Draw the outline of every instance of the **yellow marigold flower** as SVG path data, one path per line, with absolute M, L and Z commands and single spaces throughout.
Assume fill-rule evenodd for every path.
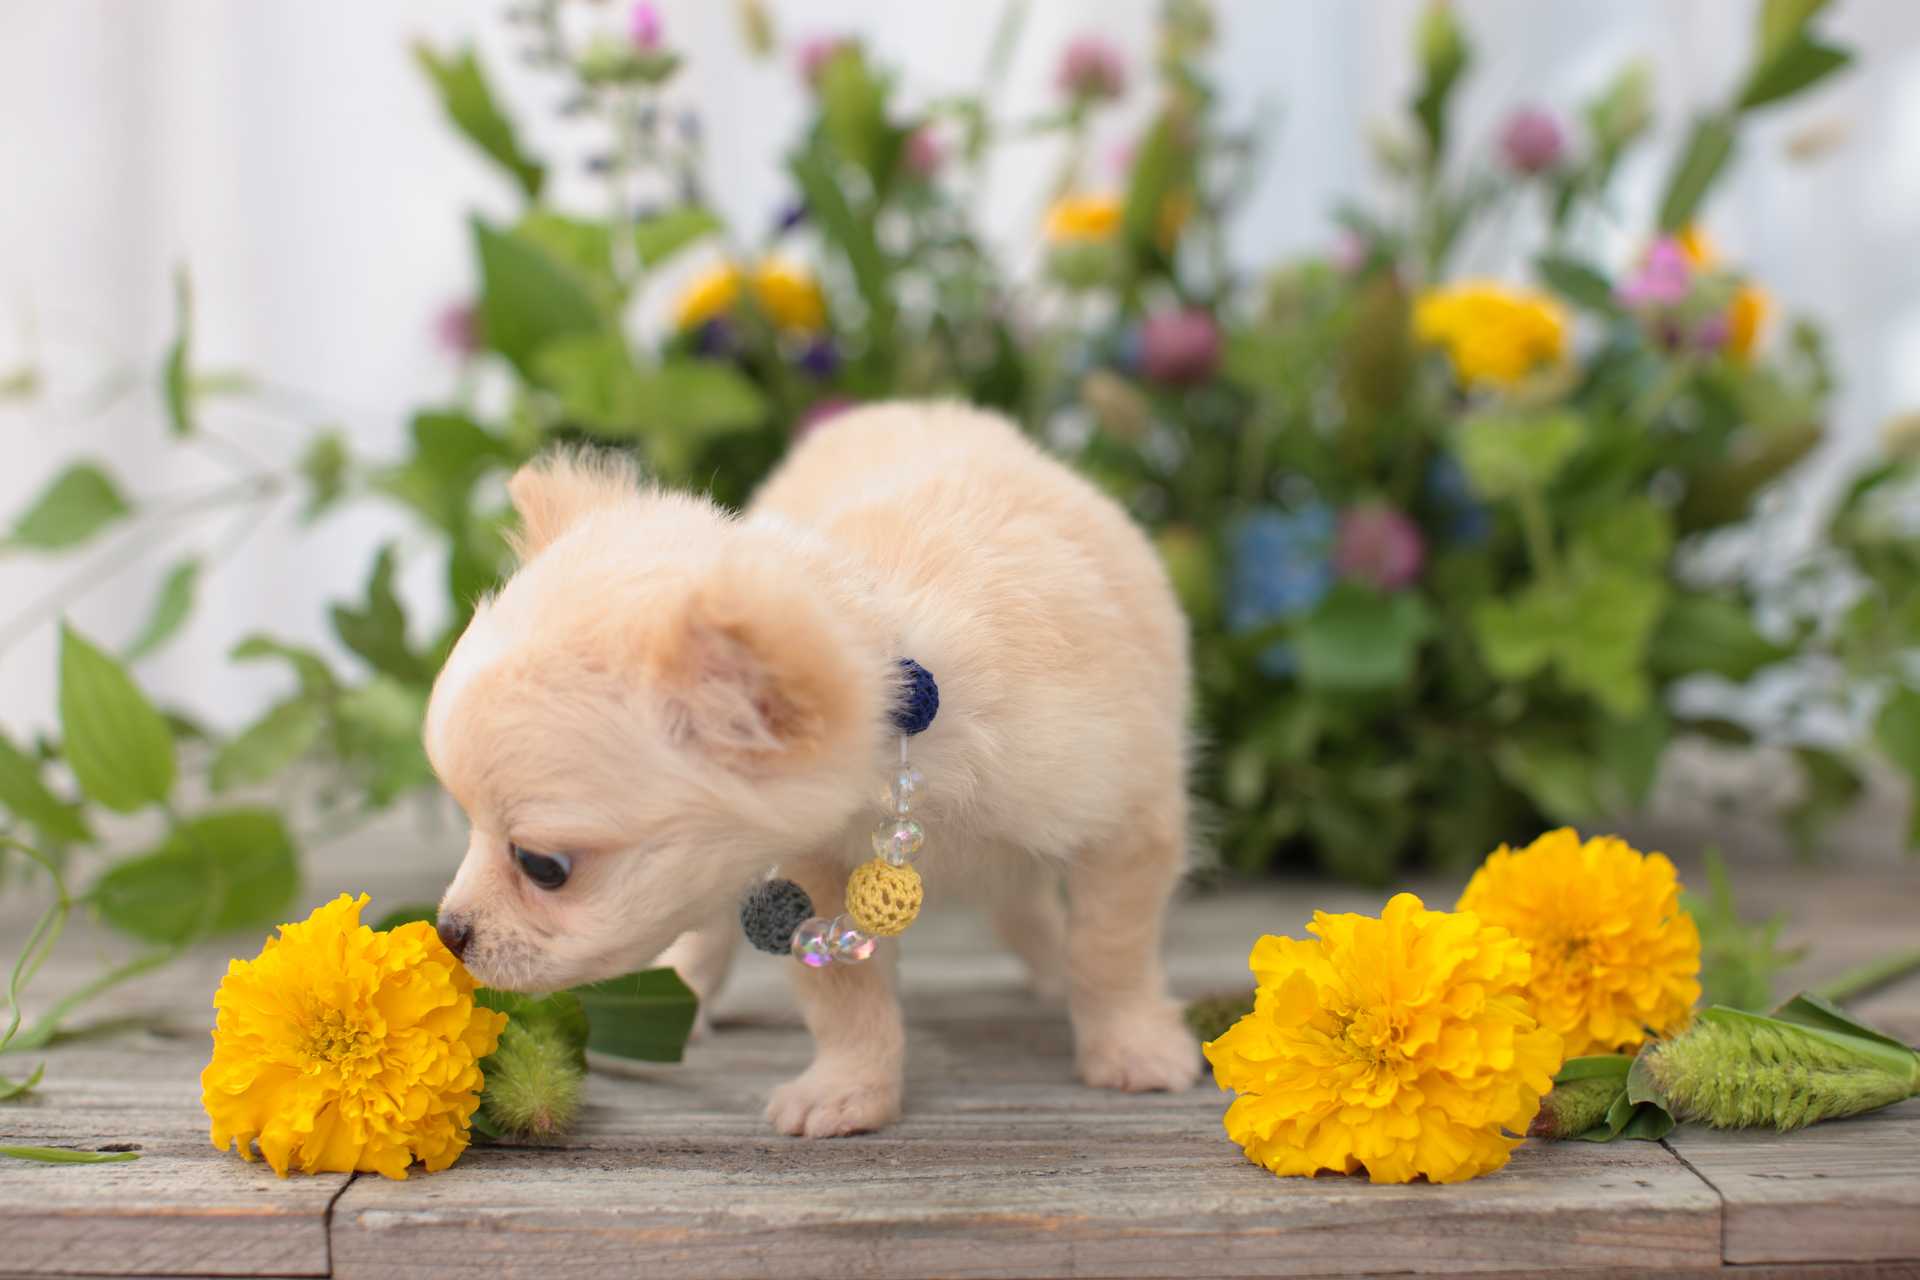
M 232 960 L 215 998 L 214 1053 L 201 1078 L 213 1144 L 224 1151 L 233 1145 L 250 1162 L 254 1142 L 277 1174 L 366 1171 L 401 1180 L 416 1158 L 432 1173 L 450 1166 L 464 1150 L 483 1080 L 477 1063 L 494 1050 L 507 1017 L 474 1004 L 474 981 L 424 921 L 377 933 L 358 921 L 369 898 L 342 895 L 297 924 L 284 924 L 253 961 Z
M 1522 942 L 1471 914 L 1428 911 L 1417 897 L 1402 892 L 1388 903 L 1380 918 L 1317 913 L 1308 930 L 1317 941 L 1268 936 L 1255 943 L 1249 963 L 1258 982 L 1254 1011 L 1203 1048 L 1221 1088 L 1239 1091 L 1225 1116 L 1226 1131 L 1254 1162 L 1282 1176 L 1365 1170 L 1373 1182 L 1459 1181 L 1502 1168 L 1537 1111 L 1562 1061 L 1560 1038 L 1537 1024 L 1524 996 L 1531 962 Z
M 1727 351 L 1737 359 L 1744 360 L 1751 356 L 1771 308 L 1770 299 L 1765 291 L 1755 285 L 1744 285 L 1736 292 L 1727 314 Z
M 1422 294 L 1414 312 L 1415 335 L 1421 342 L 1446 348 L 1457 378 L 1464 384 L 1511 387 L 1540 368 L 1559 363 L 1565 355 L 1567 322 L 1564 309 L 1549 296 L 1533 290 L 1511 289 L 1489 282 L 1466 282 Z
M 1066 195 L 1057 200 L 1048 211 L 1045 222 L 1045 237 L 1055 244 L 1100 241 L 1112 238 L 1119 228 L 1122 217 L 1122 205 L 1116 197 L 1096 195 Z
M 1663 1036 L 1684 1028 L 1700 995 L 1701 940 L 1696 924 L 1680 905 L 1681 887 L 1672 864 L 1663 854 L 1643 854 L 1616 837 L 1598 837 L 1582 842 L 1575 830 L 1563 829 L 1545 834 L 1522 850 L 1497 849 L 1473 876 L 1458 906 L 1514 933 L 1528 944 L 1535 962 L 1528 992 L 1538 1019 L 1565 1039 L 1568 1057 L 1633 1049 L 1651 1036 Z
M 811 332 L 823 329 L 826 321 L 824 294 L 811 274 L 800 267 L 776 260 L 765 261 L 754 270 L 753 283 L 755 301 L 775 324 L 783 329 Z M 674 310 L 675 327 L 683 331 L 693 329 L 732 310 L 739 300 L 744 274 L 736 264 L 721 264 L 697 276 L 680 295 Z

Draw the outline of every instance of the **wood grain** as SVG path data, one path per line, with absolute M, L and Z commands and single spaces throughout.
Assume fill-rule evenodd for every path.
M 1669 1138 L 1669 1145 L 1717 1190 L 1725 1205 L 1724 1259 L 1730 1263 L 1920 1259 L 1920 1099 L 1867 1116 L 1826 1123 L 1793 1134 L 1684 1128 Z

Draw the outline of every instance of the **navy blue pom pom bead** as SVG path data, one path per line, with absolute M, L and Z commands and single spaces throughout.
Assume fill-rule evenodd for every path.
M 752 946 L 763 952 L 780 955 L 789 954 L 795 929 L 814 914 L 810 897 L 803 888 L 791 880 L 775 879 L 758 884 L 742 903 L 740 915 L 742 928 Z
M 904 674 L 900 703 L 893 712 L 892 723 L 904 735 L 915 735 L 925 730 L 933 722 L 939 707 L 939 693 L 937 683 L 928 671 L 914 660 L 903 658 L 899 662 Z

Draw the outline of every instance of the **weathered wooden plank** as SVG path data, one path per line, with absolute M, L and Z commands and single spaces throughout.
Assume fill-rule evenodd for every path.
M 836 1142 L 680 1140 L 613 1150 L 471 1153 L 454 1176 L 400 1184 L 360 1178 L 336 1204 L 333 1235 L 335 1275 L 472 1273 L 732 1277 L 1303 1275 L 1521 1270 L 1587 1266 L 1697 1268 L 1719 1261 L 1719 1209 L 1714 1195 L 1659 1147 L 1643 1145 L 1524 1150 L 1507 1172 L 1464 1187 L 1376 1187 L 1355 1179 L 1279 1180 L 1244 1162 L 1224 1140 L 1185 1127 L 1128 1139 L 1034 1142 L 1011 1137 L 955 1145 L 924 1136 L 910 1122 L 889 1136 Z
M 1920 1260 L 1920 1100 L 1884 1111 L 1786 1134 L 1682 1128 L 1669 1139 L 1672 1148 L 1718 1191 L 1725 1205 L 1724 1259 L 1729 1263 L 1832 1262 L 1876 1260 Z

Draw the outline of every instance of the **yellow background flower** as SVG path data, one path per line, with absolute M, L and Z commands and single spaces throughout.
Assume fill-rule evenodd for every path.
M 1122 207 L 1118 198 L 1101 195 L 1066 195 L 1057 200 L 1048 210 L 1044 227 L 1046 238 L 1056 244 L 1107 240 L 1116 233 L 1121 223 Z
M 217 993 L 213 1057 L 201 1077 L 213 1144 L 253 1160 L 253 1143 L 278 1174 L 365 1171 L 402 1179 L 416 1158 L 431 1172 L 446 1168 L 463 1152 L 483 1081 L 477 1062 L 494 1050 L 506 1016 L 474 1005 L 474 981 L 424 921 L 380 933 L 358 923 L 368 898 L 342 895 L 300 923 L 283 925 L 254 961 L 233 960 Z
M 1492 282 L 1466 282 L 1422 294 L 1414 312 L 1415 335 L 1421 342 L 1446 348 L 1457 378 L 1465 385 L 1513 386 L 1533 372 L 1562 361 L 1566 347 L 1566 319 L 1564 309 L 1549 296 L 1532 290 L 1510 289 Z
M 1727 312 L 1727 352 L 1741 361 L 1749 358 L 1756 345 L 1771 308 L 1771 300 L 1765 289 L 1746 283 L 1736 292 Z M 1697 271 L 1709 270 L 1717 266 L 1721 259 L 1717 245 L 1699 224 L 1690 224 L 1676 238 L 1690 266 Z
M 1258 983 L 1255 1010 L 1204 1048 L 1220 1087 L 1240 1092 L 1224 1116 L 1227 1131 L 1253 1161 L 1282 1176 L 1365 1170 L 1374 1182 L 1459 1181 L 1501 1168 L 1528 1126 L 1562 1061 L 1559 1037 L 1537 1025 L 1524 996 L 1531 963 L 1522 942 L 1470 914 L 1428 911 L 1416 896 L 1402 893 L 1390 900 L 1380 918 L 1317 913 L 1309 929 L 1317 941 L 1263 936 L 1249 959 Z
M 1571 828 L 1545 834 L 1517 853 L 1502 845 L 1475 874 L 1459 902 L 1460 909 L 1507 928 L 1527 942 L 1535 961 L 1528 992 L 1539 1020 L 1565 1038 L 1568 1057 L 1631 1049 L 1652 1035 L 1666 1035 L 1685 1026 L 1700 995 L 1700 935 L 1694 922 L 1679 904 L 1680 885 L 1673 864 L 1662 854 L 1643 855 L 1616 837 L 1599 837 L 1583 842 Z
M 826 319 L 824 296 L 815 278 L 802 267 L 772 259 L 762 262 L 754 271 L 754 299 L 777 327 L 810 333 L 822 329 Z M 694 279 L 681 294 L 675 305 L 675 326 L 681 330 L 692 329 L 731 310 L 739 299 L 743 276 L 742 269 L 731 263 L 713 267 Z

